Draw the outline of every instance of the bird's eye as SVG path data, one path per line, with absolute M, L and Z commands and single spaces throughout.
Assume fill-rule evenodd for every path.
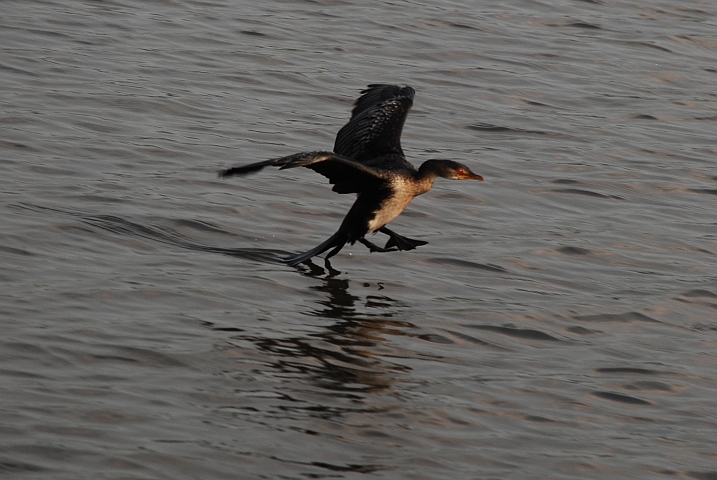
M 457 170 L 457 174 L 460 175 L 465 175 L 466 173 L 464 169 L 460 168 Z

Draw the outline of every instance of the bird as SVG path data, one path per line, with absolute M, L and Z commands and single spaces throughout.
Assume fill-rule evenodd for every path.
M 413 104 L 415 91 L 412 87 L 386 84 L 369 84 L 354 103 L 349 122 L 338 131 L 333 150 L 304 152 L 226 169 L 219 172 L 221 178 L 255 173 L 270 165 L 281 170 L 300 167 L 308 168 L 328 178 L 334 192 L 341 194 L 357 194 L 356 200 L 335 233 L 315 248 L 281 259 L 288 265 L 295 266 L 329 250 L 325 258 L 326 265 L 346 244 L 363 243 L 371 252 L 408 251 L 429 242 L 404 237 L 387 228 L 387 224 L 403 212 L 415 197 L 429 191 L 438 177 L 455 180 L 484 180 L 482 176 L 474 173 L 464 164 L 451 160 L 430 159 L 426 161 L 417 169 L 407 160 L 401 147 L 401 135 L 406 118 Z M 365 238 L 368 233 L 380 232 L 390 236 L 384 247 L 380 247 Z

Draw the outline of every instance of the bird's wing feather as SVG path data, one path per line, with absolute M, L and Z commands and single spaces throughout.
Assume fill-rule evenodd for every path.
M 384 101 L 390 100 L 396 97 L 400 96 L 402 88 L 398 85 L 382 84 L 371 84 L 365 89 L 361 91 L 361 95 L 354 103 L 354 107 L 351 113 L 351 118 L 355 117 L 364 111 Z
M 355 103 L 351 120 L 337 133 L 333 152 L 360 162 L 388 155 L 403 155 L 400 142 L 401 133 L 408 113 L 412 105 L 415 92 L 410 86 L 402 87 L 391 85 L 376 84 L 363 91 L 361 96 Z
M 297 154 L 285 158 L 290 159 L 281 168 L 307 167 L 313 170 L 329 179 L 330 184 L 334 185 L 332 190 L 340 194 L 359 193 L 367 189 L 374 188 L 385 181 L 378 171 L 355 161 L 336 154 L 332 152 L 310 152 Z
M 231 168 L 219 171 L 219 176 L 222 178 L 227 178 L 236 175 L 245 175 L 251 173 L 255 173 L 261 170 L 267 166 L 274 166 L 281 165 L 276 163 L 279 159 L 273 159 Z
M 350 193 L 359 193 L 367 189 L 374 188 L 386 181 L 377 170 L 332 152 L 319 151 L 315 152 L 305 152 L 228 169 L 220 172 L 220 176 L 224 178 L 235 175 L 242 175 L 259 171 L 267 166 L 277 166 L 283 169 L 302 167 L 310 168 L 329 179 L 330 184 L 334 185 L 333 191 L 343 194 Z

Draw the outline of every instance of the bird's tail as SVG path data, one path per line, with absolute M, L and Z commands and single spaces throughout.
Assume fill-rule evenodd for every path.
M 294 266 L 304 262 L 332 248 L 335 249 L 325 258 L 329 258 L 339 252 L 348 241 L 349 239 L 347 234 L 342 232 L 337 232 L 328 239 L 316 247 L 306 252 L 293 255 L 284 258 L 283 261 L 289 265 Z

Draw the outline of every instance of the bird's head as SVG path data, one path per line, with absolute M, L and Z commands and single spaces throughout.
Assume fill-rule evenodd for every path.
M 485 179 L 482 176 L 474 173 L 465 165 L 451 160 L 429 160 L 421 165 L 419 172 L 430 177 L 440 177 L 455 180 L 473 180 L 482 181 Z

